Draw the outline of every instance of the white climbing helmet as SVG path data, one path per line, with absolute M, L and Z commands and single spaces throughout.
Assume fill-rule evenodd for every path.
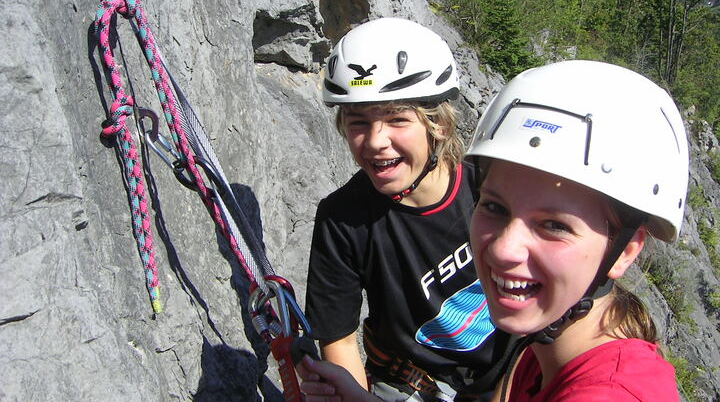
M 327 62 L 323 90 L 323 100 L 329 106 L 341 104 L 379 102 L 397 100 L 441 101 L 457 96 L 459 80 L 455 60 L 446 42 L 432 31 L 412 21 L 396 18 L 381 18 L 364 23 L 351 30 L 335 46 Z
M 648 229 L 656 238 L 669 242 L 677 238 L 682 223 L 688 180 L 688 145 L 682 118 L 672 99 L 665 91 L 648 79 L 628 69 L 600 62 L 575 60 L 556 63 L 523 72 L 506 85 L 494 98 L 481 118 L 467 155 L 501 159 L 535 168 L 575 181 L 649 214 Z

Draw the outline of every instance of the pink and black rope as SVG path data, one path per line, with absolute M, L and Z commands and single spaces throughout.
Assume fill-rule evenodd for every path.
M 233 253 L 251 281 L 256 281 L 239 248 L 236 240 L 227 227 L 219 207 L 213 200 L 196 165 L 189 143 L 180 123 L 180 117 L 166 71 L 162 63 L 142 7 L 137 0 L 106 0 L 101 2 L 96 15 L 95 27 L 99 40 L 103 64 L 110 77 L 109 85 L 114 99 L 111 108 L 111 116 L 108 123 L 104 124 L 103 135 L 108 136 L 116 135 L 119 142 L 124 169 L 130 192 L 133 228 L 138 248 L 146 274 L 146 284 L 155 313 L 162 311 L 159 295 L 157 273 L 154 257 L 150 224 L 142 176 L 142 170 L 137 157 L 137 151 L 125 121 L 128 115 L 132 115 L 134 103 L 132 97 L 124 93 L 120 76 L 113 58 L 113 54 L 109 41 L 110 21 L 115 12 L 128 19 L 136 19 L 138 37 L 151 70 L 151 75 L 175 146 L 185 158 L 186 166 L 193 178 L 202 200 L 220 231 L 229 244 Z

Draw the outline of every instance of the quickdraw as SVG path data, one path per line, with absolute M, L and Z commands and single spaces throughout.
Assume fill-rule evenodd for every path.
M 302 400 L 293 364 L 305 353 L 317 358 L 317 353 L 313 342 L 309 339 L 310 327 L 296 301 L 291 285 L 283 278 L 276 276 L 262 248 L 240 207 L 195 113 L 165 65 L 138 0 L 106 0 L 101 2 L 94 23 L 104 69 L 110 78 L 108 83 L 113 94 L 110 116 L 103 125 L 102 136 L 117 138 L 117 149 L 122 162 L 131 205 L 133 231 L 146 275 L 146 283 L 154 313 L 162 312 L 160 300 L 150 224 L 142 172 L 132 134 L 126 124 L 127 117 L 133 115 L 140 132 L 139 138 L 172 169 L 177 179 L 185 186 L 197 192 L 246 275 L 251 285 L 248 307 L 255 329 L 269 345 L 274 358 L 278 361 L 285 400 L 291 402 Z M 131 96 L 123 91 L 121 79 L 114 60 L 110 39 L 111 20 L 116 13 L 130 21 L 147 61 L 172 139 L 172 143 L 159 133 L 158 117 L 152 110 L 138 107 Z M 145 119 L 150 119 L 150 129 L 145 129 Z M 206 184 L 202 173 L 208 178 L 211 185 Z

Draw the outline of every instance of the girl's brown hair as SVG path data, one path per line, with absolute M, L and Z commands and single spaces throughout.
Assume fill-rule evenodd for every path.
M 611 299 L 610 305 L 605 312 L 603 322 L 603 333 L 616 338 L 638 338 L 653 343 L 657 343 L 658 339 L 656 327 L 643 302 L 634 294 L 615 282 L 612 290 L 609 295 Z
M 655 324 L 643 302 L 634 294 L 615 281 L 609 294 L 610 304 L 603 317 L 602 333 L 617 338 L 636 338 L 657 344 L 658 336 Z M 609 246 L 621 226 L 631 220 L 630 217 L 640 212 L 614 199 L 610 199 L 609 206 Z M 645 230 L 643 227 L 638 230 Z

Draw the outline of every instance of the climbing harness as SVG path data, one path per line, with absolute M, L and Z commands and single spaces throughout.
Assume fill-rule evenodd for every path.
M 103 125 L 102 136 L 116 138 L 130 200 L 133 231 L 145 271 L 146 283 L 154 313 L 162 312 L 160 300 L 149 216 L 142 171 L 133 137 L 126 123 L 127 116 L 134 116 L 142 141 L 170 167 L 180 183 L 198 193 L 220 232 L 226 240 L 239 265 L 243 268 L 250 283 L 249 312 L 255 329 L 269 345 L 274 358 L 278 361 L 285 400 L 289 402 L 302 400 L 293 361 L 297 362 L 305 353 L 317 358 L 314 343 L 309 339 L 310 327 L 296 301 L 291 285 L 284 279 L 275 274 L 262 247 L 238 203 L 197 116 L 167 68 L 156 45 L 142 7 L 138 0 L 103 0 L 99 6 L 94 24 L 103 64 L 113 96 L 109 119 Z M 132 95 L 124 92 L 110 42 L 110 29 L 114 14 L 119 14 L 130 21 L 151 70 L 151 74 L 173 142 L 159 133 L 158 117 L 152 110 L 136 106 Z M 150 128 L 146 130 L 145 121 L 150 119 Z M 203 178 L 203 172 L 209 180 L 208 185 Z
M 424 370 L 407 359 L 403 359 L 387 353 L 374 341 L 375 335 L 365 320 L 363 323 L 363 344 L 367 359 L 372 365 L 386 372 L 388 376 L 399 383 L 406 384 L 413 392 L 417 391 L 434 394 L 440 390 L 435 380 Z

